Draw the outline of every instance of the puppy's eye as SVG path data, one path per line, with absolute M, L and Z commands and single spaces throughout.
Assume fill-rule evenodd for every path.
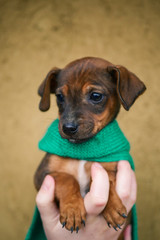
M 64 98 L 63 94 L 57 94 L 56 97 L 57 97 L 57 101 L 60 103 L 63 103 L 64 102 Z
M 92 92 L 90 96 L 90 100 L 94 103 L 98 103 L 102 101 L 104 96 L 103 94 L 95 92 Z

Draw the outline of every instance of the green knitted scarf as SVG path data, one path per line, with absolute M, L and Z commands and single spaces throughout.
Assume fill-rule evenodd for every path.
M 116 120 L 115 120 L 109 124 L 93 137 L 87 141 L 82 143 L 74 143 L 70 142 L 66 139 L 62 138 L 58 130 L 59 119 L 57 119 L 51 124 L 46 133 L 39 143 L 39 148 L 44 151 L 49 153 L 54 154 L 65 157 L 68 157 L 81 160 L 81 159 L 89 161 L 104 162 L 110 162 L 124 160 L 128 160 L 133 170 L 135 169 L 133 159 L 129 153 L 130 149 L 130 145 L 128 141 L 121 130 Z M 31 226 L 26 236 L 26 240 L 46 240 L 39 213 L 36 207 L 35 211 Z M 132 209 L 132 240 L 138 240 L 137 217 L 135 204 Z

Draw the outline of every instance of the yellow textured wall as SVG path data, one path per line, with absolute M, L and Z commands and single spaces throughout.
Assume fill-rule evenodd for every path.
M 0 238 L 4 240 L 13 239 L 11 240 L 24 239 L 25 235 L 30 222 L 35 201 L 35 192 L 32 179 L 35 170 L 43 155 L 37 148 L 37 143 L 48 125 L 57 115 L 54 99 L 52 105 L 52 110 L 46 113 L 39 112 L 38 105 L 37 87 L 52 66 L 62 67 L 70 61 L 83 56 L 96 56 L 104 58 L 116 64 L 124 65 L 139 76 L 145 83 L 148 89 L 146 93 L 138 100 L 129 112 L 122 111 L 118 118 L 121 126 L 132 145 L 132 154 L 135 160 L 138 185 L 138 207 L 140 239 L 160 239 L 160 184 L 159 180 L 160 158 L 160 126 L 159 122 L 160 114 L 160 78 L 160 1 L 152 0 L 84 0 L 73 1 L 69 0 L 34 0 L 23 1 L 19 0 L 0 0 L 0 62 L 1 66 L 0 75 L 0 181 Z

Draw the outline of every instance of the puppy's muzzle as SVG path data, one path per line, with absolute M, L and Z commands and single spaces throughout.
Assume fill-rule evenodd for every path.
M 71 136 L 75 134 L 78 130 L 78 125 L 73 123 L 65 123 L 67 124 L 63 124 L 63 131 L 66 135 Z

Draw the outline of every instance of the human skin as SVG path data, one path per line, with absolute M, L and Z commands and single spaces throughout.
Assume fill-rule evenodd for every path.
M 122 225 L 122 230 L 115 231 L 113 228 L 109 228 L 104 219 L 100 214 L 104 208 L 108 200 L 109 190 L 109 182 L 108 175 L 101 165 L 97 163 L 93 163 L 91 168 L 91 172 L 92 182 L 90 190 L 87 194 L 84 199 L 84 203 L 85 207 L 87 213 L 86 226 L 81 229 L 77 235 L 75 232 L 71 234 L 70 232 L 65 229 L 62 229 L 62 226 L 59 221 L 59 211 L 54 201 L 54 197 L 55 183 L 54 179 L 50 175 L 46 176 L 36 198 L 36 202 L 41 216 L 45 233 L 48 240 L 54 240 L 65 239 L 70 240 L 75 239 L 79 240 L 80 239 L 86 240 L 90 239 L 95 240 L 105 240 L 107 239 L 114 240 L 118 239 L 119 236 L 124 227 Z M 128 162 L 123 160 L 118 163 L 116 181 L 116 190 L 127 210 L 129 212 L 136 200 L 137 187 L 136 182 L 135 174 L 131 168 Z M 124 232 L 124 240 L 131 240 L 131 226 L 129 225 Z

